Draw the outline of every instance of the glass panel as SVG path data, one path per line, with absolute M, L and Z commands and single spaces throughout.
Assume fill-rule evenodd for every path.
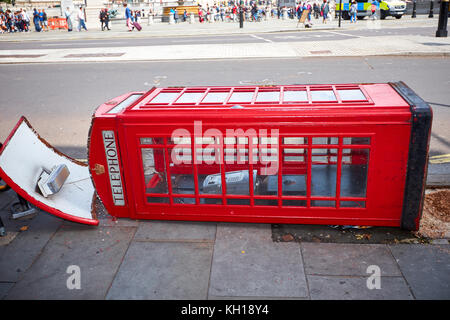
M 337 164 L 331 164 L 330 161 L 331 154 L 336 155 L 337 153 L 337 149 L 312 149 L 312 160 L 313 164 L 311 166 L 311 194 L 314 196 L 336 196 L 336 184 Z
M 307 144 L 307 138 L 301 137 L 286 137 L 284 138 L 283 139 L 283 143 L 286 144 L 294 145 L 301 144 Z
M 336 137 L 313 137 L 312 140 L 312 144 L 324 144 L 322 145 L 329 144 L 338 144 L 338 138 Z
M 147 197 L 147 202 L 150 203 L 169 203 L 169 198 L 167 197 L 149 197 L 151 196 Z
M 285 148 L 283 154 L 284 152 L 284 156 L 283 157 L 285 162 L 299 162 L 297 161 L 303 162 L 305 159 L 305 149 L 299 149 Z
M 168 140 L 168 144 L 177 144 L 182 145 L 180 144 L 189 145 L 191 144 L 191 138 L 189 137 L 185 137 L 179 136 L 177 137 L 169 138 Z
M 213 204 L 222 205 L 222 203 L 223 203 L 221 198 L 201 198 L 200 200 L 200 204 Z
M 163 145 L 164 143 L 163 138 L 148 138 L 144 137 L 146 138 L 140 138 L 140 143 L 143 144 L 159 145 Z
M 336 97 L 333 91 L 331 90 L 316 90 L 314 91 L 310 91 L 312 101 L 336 101 Z
M 343 207 L 348 208 L 346 207 L 357 208 L 365 208 L 365 201 L 340 201 L 340 206 Z
M 227 97 L 229 93 L 227 92 L 209 92 L 203 100 L 202 103 L 223 103 Z
M 172 192 L 175 194 L 195 194 L 195 187 L 193 171 L 193 164 L 191 154 L 191 150 L 186 148 L 174 148 L 169 150 L 170 160 L 169 159 L 170 167 L 170 172 L 172 188 Z
M 302 196 L 306 196 L 307 184 L 307 150 L 301 149 L 303 152 L 303 161 L 289 162 L 283 161 L 282 174 L 282 195 Z M 270 181 L 271 185 L 278 184 L 278 181 Z
M 186 92 L 188 93 L 184 93 L 175 103 L 192 103 L 194 104 L 198 102 L 203 95 L 205 93 L 201 92 Z
M 335 201 L 323 200 L 312 200 L 311 202 L 311 206 L 314 207 L 335 207 Z
M 164 149 L 160 148 L 142 148 L 142 158 L 144 171 L 145 187 L 146 193 L 168 193 L 167 181 L 165 163 L 165 158 Z
M 150 104 L 168 104 L 174 100 L 179 94 L 179 92 L 163 92 L 161 93 L 160 93 L 154 98 L 148 103 Z
M 121 112 L 124 109 L 129 106 L 142 96 L 142 94 L 133 94 L 118 104 L 106 113 L 111 114 L 113 114 Z
M 352 101 L 366 100 L 366 98 L 360 89 L 352 89 L 350 90 L 338 90 L 338 93 L 342 101 Z
M 227 199 L 227 204 L 230 205 L 250 205 L 250 199 Z
M 186 198 L 178 197 L 174 197 L 173 202 L 175 204 L 195 204 L 195 198 Z
M 344 138 L 343 139 L 343 144 L 346 145 L 352 144 L 355 145 L 369 145 L 370 143 L 370 137 L 346 137 Z
M 252 91 L 250 92 L 233 92 L 233 93 L 228 102 L 230 103 L 237 102 L 251 102 L 254 92 Z
M 199 194 L 222 194 L 222 187 L 221 168 L 219 164 L 210 164 L 202 163 L 197 166 L 198 174 Z
M 280 92 L 278 91 L 267 91 L 269 92 L 260 91 L 257 95 L 256 102 L 275 102 L 273 101 L 279 102 L 280 96 Z
M 308 99 L 307 92 L 298 90 L 297 91 L 293 90 L 295 91 L 284 91 L 284 96 L 283 101 L 286 102 L 303 102 L 308 101 Z
M 336 162 L 337 150 L 338 149 L 334 149 L 316 148 L 317 149 L 312 149 L 312 163 L 316 164 L 319 163 L 328 164 L 331 162 Z
M 369 149 L 345 149 L 350 151 L 349 154 L 349 161 L 343 161 L 342 165 L 341 180 L 341 197 L 366 197 L 367 181 L 368 168 L 369 160 Z
M 307 201 L 305 200 L 283 200 L 282 205 L 285 206 L 291 206 L 306 207 L 307 205 Z
M 233 170 L 232 166 L 226 166 L 226 171 L 225 175 L 226 181 L 226 190 L 227 194 L 234 195 L 249 195 L 249 179 L 250 179 L 248 170 L 244 170 L 230 171 Z M 256 185 L 256 170 L 254 170 L 253 177 L 254 189 Z
M 278 206 L 278 200 L 274 199 L 254 199 L 254 203 L 255 205 L 268 206 Z
M 261 162 L 253 155 L 253 168 L 257 168 L 260 170 L 254 170 L 256 177 L 254 195 L 278 195 L 278 155 L 277 148 L 261 148 Z M 255 204 L 262 205 L 278 205 L 277 200 L 270 201 L 259 199 L 263 201 L 256 201 L 255 199 Z M 257 148 L 253 148 L 253 154 L 257 153 L 259 151 Z

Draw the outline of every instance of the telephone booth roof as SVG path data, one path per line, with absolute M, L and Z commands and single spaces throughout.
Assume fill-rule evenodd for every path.
M 264 86 L 216 87 L 176 87 L 154 88 L 145 93 L 141 92 L 133 92 L 116 98 L 102 105 L 95 113 L 95 117 L 107 117 L 140 118 L 144 117 L 149 121 L 153 119 L 185 117 L 194 113 L 196 117 L 215 117 L 218 121 L 222 118 L 244 119 L 277 116 L 289 118 L 294 117 L 320 118 L 333 116 L 333 121 L 347 121 L 352 118 L 364 116 L 369 116 L 373 119 L 394 121 L 392 120 L 409 121 L 411 116 L 409 104 L 404 100 L 390 84 L 382 84 L 356 84 L 310 85 Z

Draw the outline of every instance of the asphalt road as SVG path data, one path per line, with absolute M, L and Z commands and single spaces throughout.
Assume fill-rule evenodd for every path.
M 225 35 L 180 36 L 136 38 L 125 38 L 82 40 L 68 40 L 34 41 L 21 42 L 7 41 L 2 41 L 0 44 L 0 50 L 41 49 L 57 49 L 80 48 L 107 47 L 151 46 L 171 45 L 198 44 L 245 43 L 286 42 L 318 41 L 329 40 L 342 40 L 362 37 L 408 35 L 434 36 L 436 31 L 436 27 L 414 27 L 410 28 L 389 28 L 358 30 L 332 31 L 289 32 L 281 32 L 259 34 Z
M 284 84 L 343 83 L 404 81 L 433 107 L 434 117 L 431 144 L 431 155 L 450 153 L 450 94 L 448 89 L 450 85 L 450 58 L 379 57 L 367 58 L 324 58 L 278 59 L 224 60 L 155 62 L 34 64 L 0 65 L 0 142 L 4 140 L 21 115 L 25 115 L 41 136 L 70 155 L 79 158 L 85 158 L 88 132 L 92 114 L 97 106 L 113 97 L 132 91 L 144 91 L 156 86 L 245 85 Z

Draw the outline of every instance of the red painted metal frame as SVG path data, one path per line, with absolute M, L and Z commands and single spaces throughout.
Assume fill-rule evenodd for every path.
M 247 87 L 154 88 L 117 115 L 103 114 L 107 107 L 101 106 L 94 116 L 90 139 L 89 161 L 95 186 L 108 211 L 115 216 L 139 219 L 156 219 L 283 223 L 342 224 L 400 226 L 411 124 L 411 114 L 408 104 L 387 84 L 338 85 Z M 279 167 L 277 195 L 253 195 L 253 188 L 249 187 L 250 195 L 227 195 L 224 170 L 230 171 L 224 163 L 224 135 L 227 128 L 258 129 L 279 129 L 278 149 Z M 194 120 L 201 120 L 203 132 L 214 127 L 223 133 L 218 144 L 222 161 L 220 167 L 223 194 L 199 194 L 199 173 L 206 169 L 196 164 L 197 150 L 193 126 Z M 194 194 L 172 194 L 170 173 L 181 172 L 184 168 L 170 167 L 168 139 L 173 131 L 180 128 L 187 129 L 191 134 L 191 153 L 194 164 L 190 169 L 194 177 Z M 107 174 L 100 175 L 94 174 L 93 163 L 105 163 L 105 156 L 101 141 L 101 130 L 114 130 L 121 159 L 121 174 L 126 196 L 126 205 L 122 207 L 113 206 L 109 192 Z M 366 197 L 344 197 L 340 195 L 343 149 L 369 149 Z M 327 159 L 336 158 L 336 187 L 335 196 L 315 196 L 311 194 L 312 149 L 328 148 Z M 145 192 L 141 147 L 164 149 L 168 193 L 164 195 Z M 306 171 L 307 185 L 305 196 L 282 196 L 282 175 L 284 166 Z M 303 164 L 297 167 L 283 163 L 284 149 L 303 149 Z M 301 90 L 307 92 L 308 101 L 282 103 L 285 90 Z M 280 91 L 280 101 L 267 103 L 256 102 L 258 91 Z M 360 89 L 366 100 L 342 101 L 338 90 Z M 331 90 L 336 97 L 335 101 L 311 101 L 311 90 Z M 235 91 L 254 92 L 250 102 L 240 103 L 227 103 Z M 229 93 L 223 103 L 202 103 L 209 92 Z M 150 104 L 160 92 L 176 92 L 178 96 L 167 103 Z M 197 92 L 202 94 L 197 102 L 188 104 L 175 102 L 186 92 Z M 343 137 L 370 137 L 370 145 L 348 145 L 343 143 Z M 305 145 L 286 145 L 282 143 L 284 137 L 304 137 L 308 139 Z M 164 137 L 162 145 L 141 145 L 140 137 Z M 338 137 L 337 144 L 312 144 L 312 137 Z M 283 207 L 283 200 L 306 200 L 306 207 Z M 365 201 L 365 208 L 349 208 L 341 206 L 341 201 Z M 254 204 L 256 199 L 268 199 L 277 200 L 278 206 L 263 206 Z M 311 205 L 314 200 L 335 201 L 335 207 L 319 207 Z M 151 196 L 168 198 L 170 203 L 147 203 L 146 198 Z M 249 199 L 249 205 L 232 205 L 227 203 L 227 199 Z M 195 204 L 174 204 L 174 198 L 195 198 Z M 222 199 L 222 204 L 199 204 L 202 198 Z M 253 155 L 250 138 L 247 155 L 251 163 Z M 246 170 L 259 170 L 259 164 L 248 164 Z M 244 109 L 230 109 L 235 104 L 243 105 Z M 330 149 L 337 149 L 337 154 L 330 153 Z M 252 186 L 253 174 L 248 177 Z

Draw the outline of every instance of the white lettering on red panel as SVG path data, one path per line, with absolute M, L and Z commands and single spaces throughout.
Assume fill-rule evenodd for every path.
M 116 206 L 124 206 L 125 204 L 119 163 L 119 159 L 117 151 L 115 136 L 113 131 L 102 131 L 103 140 L 104 144 L 106 157 L 107 161 L 108 173 L 110 180 L 113 201 Z

